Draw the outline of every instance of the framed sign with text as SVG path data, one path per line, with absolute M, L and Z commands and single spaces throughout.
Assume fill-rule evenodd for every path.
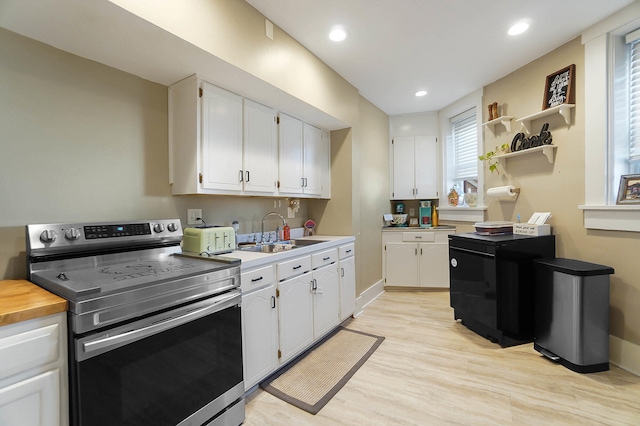
M 542 108 L 543 110 L 563 104 L 568 103 L 574 103 L 575 71 L 575 65 L 572 64 L 546 77 L 546 80 L 543 105 Z

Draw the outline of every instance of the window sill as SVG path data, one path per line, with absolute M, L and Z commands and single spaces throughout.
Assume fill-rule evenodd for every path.
M 487 208 L 486 206 L 472 207 L 453 207 L 445 206 L 437 208 L 439 220 L 443 221 L 476 222 L 484 222 L 484 213 Z
M 610 230 L 621 231 L 640 232 L 640 205 L 604 205 L 600 206 L 586 205 L 579 206 L 579 209 L 583 210 L 584 224 L 585 228 L 589 229 Z

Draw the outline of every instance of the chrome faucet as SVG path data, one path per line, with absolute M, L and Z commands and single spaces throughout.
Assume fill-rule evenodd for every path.
M 283 228 L 286 224 L 284 217 L 278 213 L 274 212 L 268 212 L 262 219 L 261 234 L 261 238 L 263 243 L 265 242 L 264 229 L 264 223 L 265 219 L 269 216 L 279 216 L 282 221 Z M 278 241 L 279 237 L 277 233 L 276 234 L 276 241 Z

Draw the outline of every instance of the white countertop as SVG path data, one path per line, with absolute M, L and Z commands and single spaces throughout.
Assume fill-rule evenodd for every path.
M 296 238 L 296 240 L 318 240 L 324 242 L 275 253 L 266 253 L 247 251 L 236 250 L 230 253 L 219 255 L 221 257 L 237 259 L 241 259 L 241 270 L 253 269 L 253 268 L 275 263 L 291 258 L 302 256 L 310 253 L 341 246 L 355 241 L 355 236 L 337 236 L 315 235 L 315 236 Z
M 448 225 L 439 225 L 441 226 L 423 228 L 419 227 L 415 227 L 405 226 L 407 227 L 393 226 L 383 227 L 382 230 L 384 232 L 414 232 L 437 231 L 455 231 L 457 227 Z

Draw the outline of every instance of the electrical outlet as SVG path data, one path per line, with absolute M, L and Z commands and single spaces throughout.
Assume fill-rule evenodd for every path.
M 202 209 L 188 209 L 187 214 L 187 224 L 190 225 L 198 224 L 200 222 L 196 219 L 198 218 L 202 218 Z
M 287 208 L 288 214 L 288 218 L 290 219 L 295 218 L 295 212 L 293 208 L 289 207 Z
M 410 208 L 409 212 L 409 216 L 414 217 L 415 215 L 415 210 L 414 208 Z

